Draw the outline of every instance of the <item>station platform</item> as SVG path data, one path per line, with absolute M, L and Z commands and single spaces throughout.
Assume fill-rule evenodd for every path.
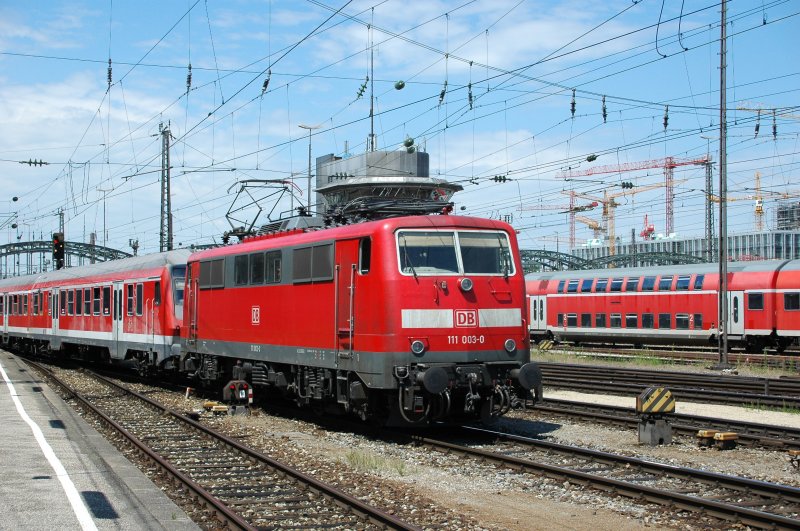
M 115 530 L 165 529 L 182 531 L 200 529 L 168 497 L 84 420 L 16 356 L 0 349 L 0 530 L 50 530 L 54 529 Z

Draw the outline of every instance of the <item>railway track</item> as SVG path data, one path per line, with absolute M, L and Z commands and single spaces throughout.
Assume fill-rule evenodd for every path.
M 692 415 L 678 414 L 669 414 L 668 418 L 673 431 L 693 438 L 699 429 L 713 429 L 719 431 L 736 432 L 739 436 L 737 443 L 745 445 L 762 447 L 767 449 L 782 450 L 800 449 L 800 428 L 795 428 Z M 541 412 L 562 416 L 584 419 L 592 422 L 624 426 L 635 430 L 639 423 L 639 418 L 635 410 L 631 408 L 565 400 L 547 399 L 541 403 L 537 403 L 531 415 Z
M 419 529 L 414 526 L 363 502 L 335 488 L 252 449 L 107 378 L 87 372 L 97 384 L 91 389 L 75 389 L 43 365 L 27 360 L 50 380 L 120 435 L 174 481 L 180 484 L 224 526 L 234 529 L 329 528 L 336 529 Z
M 650 370 L 542 362 L 541 367 L 545 387 L 636 396 L 649 386 L 664 386 L 669 388 L 675 398 L 701 402 L 781 408 L 800 409 L 800 378 L 766 378 L 711 374 Z
M 421 436 L 412 438 L 415 443 L 446 453 L 456 453 L 523 472 L 598 489 L 644 502 L 655 503 L 673 510 L 685 510 L 744 525 L 768 529 L 800 529 L 800 489 L 793 487 L 659 463 L 582 448 L 511 435 L 478 428 L 463 428 L 469 438 L 484 437 L 490 441 L 490 450 Z

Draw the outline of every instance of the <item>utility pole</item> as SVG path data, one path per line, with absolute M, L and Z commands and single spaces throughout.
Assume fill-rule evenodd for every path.
M 162 137 L 162 157 L 161 180 L 161 205 L 160 228 L 160 252 L 168 251 L 173 249 L 173 232 L 171 208 L 170 175 L 170 161 L 169 157 L 170 141 L 170 135 L 169 124 L 165 127 L 162 122 L 159 126 L 159 130 Z
M 721 369 L 729 368 L 728 357 L 728 296 L 727 261 L 728 257 L 727 246 L 727 179 L 726 140 L 727 127 L 726 100 L 726 0 L 721 0 L 720 75 L 720 120 L 719 159 L 720 163 L 719 176 L 720 183 L 719 230 L 719 300 L 718 304 L 719 312 L 719 362 L 716 368 Z
M 709 158 L 705 166 L 706 198 L 705 224 L 706 257 L 709 262 L 713 262 L 716 258 L 714 250 L 714 216 L 711 198 L 713 194 L 713 164 Z

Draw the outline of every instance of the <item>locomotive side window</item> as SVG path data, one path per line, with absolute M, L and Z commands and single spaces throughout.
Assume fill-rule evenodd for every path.
M 594 279 L 585 279 L 582 281 L 581 288 L 580 292 L 591 292 L 592 287 Z
M 67 314 L 71 316 L 72 315 L 74 314 L 74 290 L 69 290 L 67 293 L 67 301 L 68 299 L 67 308 Z
M 626 314 L 626 318 L 625 327 L 628 328 L 638 328 L 638 315 L 636 314 Z
M 670 329 L 672 326 L 671 321 L 671 314 L 667 313 L 660 313 L 659 316 L 658 325 L 659 329 Z
M 254 254 L 251 254 L 249 258 L 250 270 L 250 285 L 260 285 L 264 283 L 265 259 L 263 253 L 258 253 Z
M 613 278 L 611 281 L 610 287 L 610 291 L 613 292 L 620 292 L 622 289 L 623 282 L 623 278 Z
M 83 289 L 77 289 L 76 292 L 76 304 L 75 308 L 76 312 L 76 315 L 82 315 L 83 311 Z
M 637 291 L 638 286 L 639 282 L 639 277 L 629 277 L 626 282 L 625 292 L 633 292 Z
M 673 276 L 662 276 L 658 283 L 658 291 L 669 291 L 671 288 Z
M 581 316 L 581 327 L 591 327 L 592 321 L 591 317 L 592 317 L 590 313 L 582 313 Z
M 676 290 L 688 290 L 689 288 L 691 275 L 679 275 L 677 279 L 676 286 Z
M 763 293 L 747 293 L 747 310 L 763 310 L 764 306 Z
M 573 280 L 569 280 L 567 288 L 567 292 L 570 293 L 576 293 L 578 289 L 579 280 L 575 279 Z
M 606 326 L 606 314 L 602 313 L 599 313 L 595 315 L 595 326 L 598 328 L 605 328 Z
M 689 324 L 690 319 L 688 314 L 676 314 L 675 324 L 677 329 L 684 330 L 690 329 Z
M 100 315 L 101 301 L 101 292 L 100 287 L 92 287 L 93 297 L 93 315 Z M 63 302 L 63 296 L 62 298 L 62 304 Z
M 128 316 L 133 315 L 134 311 L 134 284 L 126 284 L 126 312 Z
M 697 290 L 701 290 L 703 286 L 704 279 L 704 275 L 698 274 L 695 278 L 694 285 L 694 289 Z
M 243 286 L 248 284 L 249 262 L 249 255 L 239 255 L 234 257 L 234 286 Z
M 653 290 L 655 286 L 656 277 L 652 276 L 645 276 L 642 283 L 641 291 L 653 291 Z
M 84 288 L 84 315 L 91 315 L 91 288 Z
M 103 315 L 110 315 L 111 297 L 111 286 L 103 286 L 102 299 Z
M 136 283 L 136 315 L 141 317 L 143 310 L 143 283 Z
M 610 327 L 613 328 L 621 328 L 622 326 L 622 318 L 621 314 L 610 314 Z
M 281 279 L 281 269 L 282 260 L 280 251 L 272 251 L 265 254 L 266 266 L 266 276 L 265 280 L 267 284 L 274 283 L 280 283 Z
M 224 259 L 217 259 L 213 260 L 205 261 L 200 262 L 199 288 L 202 289 L 219 288 L 224 287 Z
M 784 309 L 788 311 L 795 311 L 800 310 L 800 293 L 784 293 Z
M 654 314 L 650 313 L 643 313 L 642 316 L 642 328 L 647 329 L 652 329 L 654 326 Z
M 607 287 L 608 283 L 608 279 L 607 278 L 603 278 L 601 279 L 597 279 L 595 288 L 595 292 L 597 293 L 606 292 Z
M 325 244 L 312 247 L 311 268 L 312 281 L 319 281 L 332 280 L 334 267 L 333 260 L 333 244 Z
M 362 238 L 359 242 L 359 273 L 364 274 L 369 273 L 371 266 L 371 238 Z

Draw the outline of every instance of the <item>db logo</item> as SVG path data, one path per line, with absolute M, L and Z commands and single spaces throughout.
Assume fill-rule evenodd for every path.
M 456 327 L 478 327 L 478 314 L 477 310 L 454 310 L 455 324 Z
M 251 321 L 253 325 L 261 324 L 260 323 L 260 306 L 253 306 L 251 309 Z

